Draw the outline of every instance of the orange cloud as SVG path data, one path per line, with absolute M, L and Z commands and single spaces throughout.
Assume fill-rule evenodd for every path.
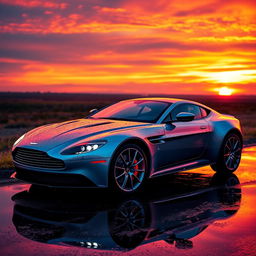
M 68 3 L 55 1 L 34 0 L 11 0 L 13 1 L 5 0 L 1 0 L 0 3 L 9 5 L 26 7 L 35 7 L 52 8 L 58 8 L 63 9 L 67 8 L 68 4 Z
M 18 0 L 11 1 L 0 0 L 4 15 L 0 24 L 1 32 L 0 62 L 2 67 L 1 78 L 1 90 L 25 90 L 70 91 L 95 92 L 99 91 L 130 92 L 143 92 L 148 91 L 166 93 L 216 93 L 213 89 L 228 85 L 238 93 L 256 94 L 255 84 L 256 80 L 255 50 L 256 46 L 256 7 L 253 1 L 218 1 L 214 0 L 200 1 L 169 1 L 165 0 L 157 1 L 137 1 L 133 0 L 113 1 L 83 1 L 36 1 Z

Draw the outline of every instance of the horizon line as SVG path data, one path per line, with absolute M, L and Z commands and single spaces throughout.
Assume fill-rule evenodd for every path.
M 150 95 L 181 95 L 200 96 L 214 96 L 227 97 L 246 96 L 256 96 L 256 94 L 241 94 L 235 93 L 237 94 L 228 95 L 210 94 L 198 94 L 178 93 L 158 93 L 160 94 L 154 93 L 132 93 L 112 92 L 106 92 L 102 93 L 98 92 L 59 92 L 53 91 L 55 92 L 49 91 L 0 91 L 1 94 L 6 93 L 14 93 L 27 94 L 31 93 L 38 94 L 70 94 L 97 95 L 141 95 L 145 96 Z

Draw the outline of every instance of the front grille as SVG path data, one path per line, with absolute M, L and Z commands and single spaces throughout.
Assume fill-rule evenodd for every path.
M 31 149 L 23 148 L 16 148 L 13 153 L 13 158 L 15 162 L 28 166 L 41 168 L 50 169 L 63 169 L 65 166 L 64 162 L 61 160 L 51 157 L 46 153 L 45 152 Z

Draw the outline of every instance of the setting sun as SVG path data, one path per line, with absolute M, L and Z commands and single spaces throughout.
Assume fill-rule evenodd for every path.
M 232 95 L 234 90 L 230 88 L 226 87 L 222 87 L 218 89 L 219 93 L 219 95 L 225 96 L 229 96 Z

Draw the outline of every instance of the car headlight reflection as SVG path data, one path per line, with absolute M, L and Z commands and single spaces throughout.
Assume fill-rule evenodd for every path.
M 14 143 L 14 147 L 15 146 L 25 137 L 25 134 L 22 135 L 22 136 L 17 139 Z
M 100 245 L 96 242 L 82 242 L 84 241 L 80 242 L 80 244 L 82 247 L 93 248 L 98 248 Z
M 66 149 L 61 153 L 65 155 L 79 154 L 86 153 L 97 150 L 98 149 L 103 146 L 103 145 L 107 143 L 105 141 L 101 141 L 99 142 L 95 142 L 87 143 L 76 145 Z

